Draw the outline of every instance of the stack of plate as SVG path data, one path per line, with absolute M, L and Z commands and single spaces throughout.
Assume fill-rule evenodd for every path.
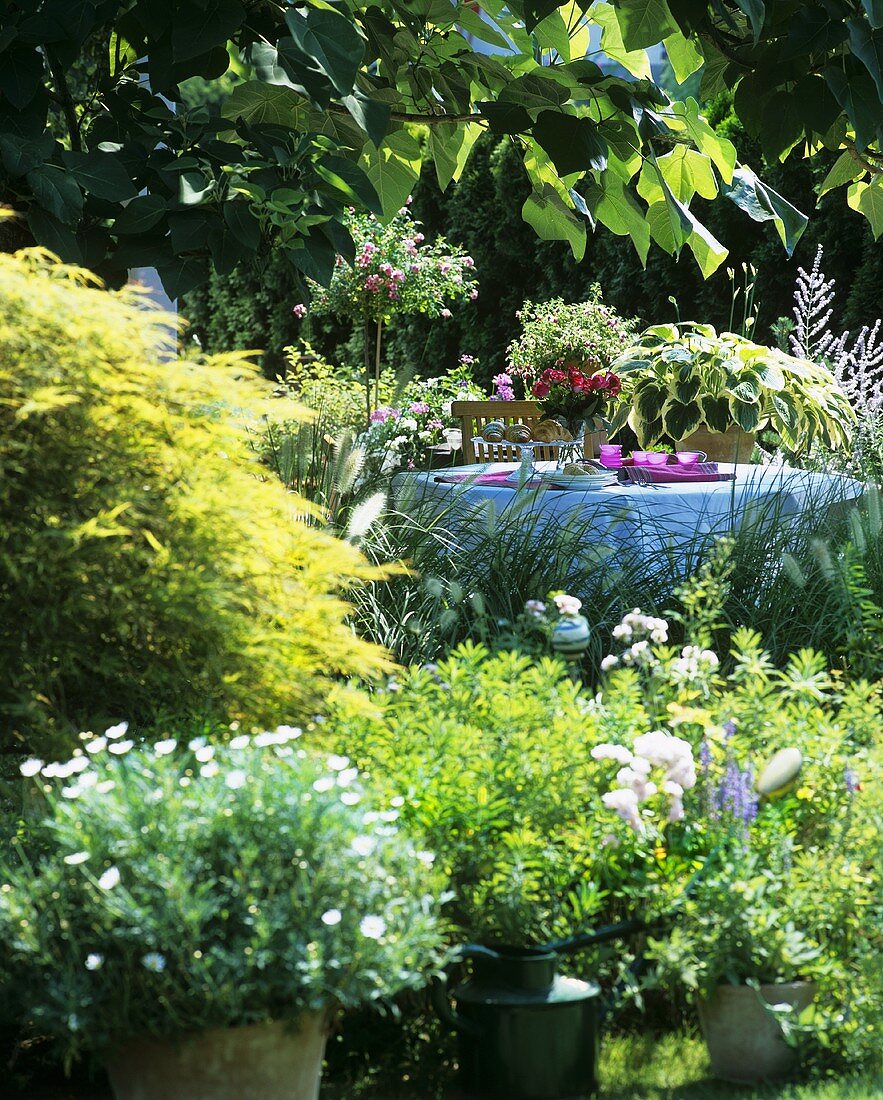
M 591 490 L 600 489 L 615 483 L 617 479 L 615 471 L 592 470 L 592 471 L 580 474 L 570 474 L 559 471 L 545 475 L 548 483 L 557 488 L 577 490 Z

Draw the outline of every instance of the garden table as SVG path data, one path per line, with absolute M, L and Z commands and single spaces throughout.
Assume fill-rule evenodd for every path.
M 601 488 L 556 489 L 537 484 L 517 486 L 475 483 L 482 474 L 517 470 L 517 464 L 487 463 L 438 471 L 416 471 L 398 474 L 393 482 L 393 503 L 400 511 L 444 527 L 463 548 L 497 516 L 502 523 L 522 515 L 535 525 L 538 540 L 566 526 L 590 536 L 594 551 L 603 546 L 612 552 L 627 551 L 650 564 L 655 556 L 669 565 L 674 561 L 681 576 L 692 568 L 711 540 L 743 530 L 748 525 L 781 527 L 807 515 L 858 499 L 863 493 L 862 483 L 842 475 L 804 471 L 780 465 L 719 464 L 720 473 L 735 473 L 735 480 L 643 486 L 617 483 Z M 468 480 L 452 484 L 438 479 L 450 475 L 465 475 Z M 539 470 L 554 470 L 554 462 L 536 464 Z

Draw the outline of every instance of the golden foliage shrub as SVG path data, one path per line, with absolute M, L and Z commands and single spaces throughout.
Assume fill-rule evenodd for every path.
M 369 674 L 385 664 L 382 652 L 357 639 L 344 621 L 346 588 L 371 577 L 370 567 L 353 547 L 297 520 L 310 506 L 263 475 L 248 443 L 247 426 L 265 411 L 251 363 L 240 353 L 197 362 L 177 360 L 170 352 L 172 319 L 151 309 L 134 289 L 110 293 L 83 271 L 60 265 L 50 255 L 33 250 L 0 258 L 0 724 L 3 748 L 38 750 L 51 737 L 120 717 L 145 722 L 197 713 L 264 723 L 295 720 L 319 707 L 334 677 Z

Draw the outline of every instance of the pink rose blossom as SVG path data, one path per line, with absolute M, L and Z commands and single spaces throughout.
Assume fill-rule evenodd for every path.
M 445 308 L 440 311 L 440 316 L 446 319 L 451 318 L 452 314 L 450 310 Z
M 478 289 L 474 288 L 470 291 L 469 296 L 470 300 L 476 300 L 479 295 Z
M 302 319 L 306 315 L 307 309 L 306 305 L 302 303 L 298 303 L 293 307 L 292 312 L 297 319 Z

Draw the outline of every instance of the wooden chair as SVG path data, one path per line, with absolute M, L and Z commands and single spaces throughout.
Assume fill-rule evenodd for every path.
M 532 427 L 545 417 L 534 401 L 489 401 L 471 400 L 452 402 L 452 416 L 459 419 L 463 437 L 462 448 L 464 465 L 493 461 L 516 462 L 520 460 L 520 452 L 516 449 L 499 444 L 493 445 L 473 444 L 472 439 L 480 434 L 486 423 L 497 420 L 508 424 L 520 422 Z M 536 460 L 558 460 L 558 450 L 540 445 L 534 450 Z

